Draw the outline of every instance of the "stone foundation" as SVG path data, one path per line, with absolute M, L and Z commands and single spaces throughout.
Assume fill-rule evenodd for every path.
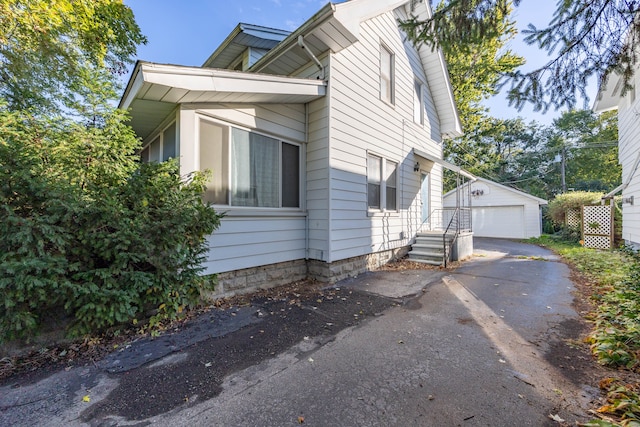
M 323 282 L 334 283 L 350 277 L 354 277 L 367 271 L 374 270 L 393 260 L 404 257 L 409 251 L 409 246 L 405 246 L 399 248 L 341 260 L 331 263 L 315 260 L 308 260 L 309 277 Z
M 217 274 L 217 283 L 214 291 L 202 296 L 207 300 L 213 300 L 275 287 L 291 283 L 309 278 L 332 284 L 350 277 L 354 277 L 367 271 L 374 270 L 390 261 L 404 257 L 409 252 L 409 246 L 399 248 L 337 261 L 331 263 L 315 260 L 297 260 L 226 272 Z
M 217 281 L 214 292 L 208 294 L 203 297 L 212 300 L 256 291 L 262 289 L 266 289 L 302 280 L 308 278 L 306 260 L 296 260 L 262 266 L 249 268 L 227 272 L 217 273 Z

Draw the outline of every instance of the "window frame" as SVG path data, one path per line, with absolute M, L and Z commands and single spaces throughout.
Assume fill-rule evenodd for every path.
M 368 151 L 366 155 L 367 169 L 367 207 L 368 217 L 378 213 L 399 213 L 399 183 L 400 163 L 397 161 L 373 152 Z M 370 189 L 371 179 L 369 163 L 369 158 L 376 158 L 379 162 L 379 180 L 378 187 L 379 206 L 370 206 Z M 395 174 L 395 186 L 388 185 L 388 181 L 389 173 L 388 174 L 389 165 L 393 165 Z M 395 189 L 395 196 L 393 197 L 394 207 L 389 208 L 389 202 L 388 193 L 390 188 Z
M 156 162 L 159 163 L 169 160 L 170 158 L 164 159 L 164 145 L 165 133 L 171 126 L 175 126 L 174 135 L 174 140 L 175 154 L 173 158 L 179 159 L 180 155 L 179 150 L 179 144 L 178 121 L 174 119 L 168 122 L 163 126 L 159 128 L 158 132 L 155 132 L 142 147 L 139 152 L 142 163 Z M 150 158 L 151 146 L 157 141 L 159 141 L 159 151 L 157 160 L 151 160 Z
M 198 170 L 202 170 L 201 163 L 201 147 L 200 122 L 208 122 L 216 126 L 227 128 L 227 175 L 227 204 L 212 203 L 212 206 L 227 210 L 240 211 L 262 211 L 267 212 L 300 211 L 304 210 L 303 184 L 304 170 L 304 144 L 276 136 L 260 130 L 252 129 L 212 118 L 207 116 L 198 115 L 196 128 L 197 130 L 196 140 L 198 144 Z M 233 165 L 232 158 L 233 152 L 232 148 L 233 134 L 233 129 L 235 129 L 269 138 L 278 141 L 278 176 L 279 180 L 278 193 L 278 207 L 258 206 L 244 206 L 231 204 L 232 198 L 232 183 Z M 298 155 L 298 183 L 297 187 L 298 193 L 297 197 L 298 203 L 298 207 L 287 207 L 283 206 L 284 191 L 283 166 L 283 144 L 297 147 Z
M 379 83 L 380 87 L 380 91 L 379 96 L 382 101 L 390 105 L 395 106 L 395 52 L 387 46 L 383 41 L 380 44 L 379 67 L 380 79 Z M 384 70 L 383 67 L 384 63 L 383 58 L 384 53 L 388 54 L 389 58 L 389 70 Z M 383 91 L 385 81 L 389 89 L 388 97 L 384 89 Z M 388 81 L 384 71 L 388 71 Z
M 425 113 L 424 92 L 425 84 L 420 80 L 416 78 L 414 81 L 414 104 L 413 119 L 414 123 L 420 126 L 424 126 L 425 117 Z M 417 107 L 420 111 L 415 111 Z

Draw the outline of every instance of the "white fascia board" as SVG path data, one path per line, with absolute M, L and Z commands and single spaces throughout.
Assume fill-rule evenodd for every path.
M 143 77 L 143 82 L 192 91 L 215 92 L 262 93 L 276 93 L 302 95 L 324 95 L 327 87 L 323 81 L 279 76 L 193 67 L 187 67 L 146 63 L 142 63 L 140 73 Z
M 478 177 L 478 181 L 486 183 L 489 185 L 493 185 L 508 191 L 515 193 L 519 195 L 536 201 L 540 205 L 547 205 L 548 201 L 544 199 L 540 198 L 516 189 L 487 179 Z
M 258 72 L 267 67 L 278 58 L 294 46 L 296 46 L 300 35 L 305 36 L 332 17 L 334 13 L 335 5 L 331 3 L 328 3 L 298 28 L 254 64 L 248 69 L 254 72 Z
M 617 109 L 621 100 L 620 87 L 622 84 L 621 77 L 616 74 L 611 74 L 602 84 L 599 89 L 593 106 L 592 111 L 599 113 L 612 110 Z
M 405 0 L 352 0 L 342 3 L 334 4 L 334 15 L 337 20 L 341 22 L 343 26 L 358 39 L 360 32 L 360 24 L 365 21 L 392 10 L 405 5 L 409 1 Z
M 144 83 L 144 79 L 140 71 L 141 67 L 141 63 L 139 60 L 135 65 L 134 69 L 119 103 L 118 108 L 127 110 L 129 108 L 136 97 L 138 92 Z

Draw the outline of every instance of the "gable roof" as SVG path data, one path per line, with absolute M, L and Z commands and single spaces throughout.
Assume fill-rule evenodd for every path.
M 487 179 L 478 177 L 475 182 L 482 182 L 488 185 L 494 186 L 499 188 L 513 193 L 519 196 L 523 197 L 528 198 L 535 201 L 540 205 L 547 205 L 548 201 L 544 199 L 537 197 L 525 192 L 516 189 Z M 445 198 L 452 194 L 454 194 L 457 190 L 457 188 L 450 191 L 443 195 L 443 198 Z M 460 188 L 465 187 L 473 183 L 468 182 L 458 187 Z
M 342 3 L 329 3 L 258 61 L 250 67 L 248 71 L 287 75 L 291 74 L 308 64 L 309 58 L 298 44 L 298 39 L 301 35 L 311 52 L 319 54 L 328 50 L 336 53 L 358 41 L 362 22 L 400 7 L 412 4 L 412 14 L 422 21 L 431 18 L 431 8 L 426 0 L 352 0 Z M 441 133 L 446 137 L 455 137 L 463 134 L 443 54 L 440 49 L 433 50 L 428 46 L 424 44 L 417 47 L 430 88 L 442 88 L 431 93 L 440 121 Z
M 327 51 L 338 52 L 358 41 L 361 23 L 367 20 L 400 7 L 411 4 L 413 14 L 419 19 L 428 19 L 432 14 L 427 0 L 352 0 L 342 3 L 328 3 L 292 33 L 281 30 L 240 23 L 205 62 L 203 67 L 187 67 L 138 61 L 118 107 L 133 109 L 132 116 L 141 116 L 137 123 L 134 117 L 131 122 L 140 137 L 148 136 L 147 128 L 160 124 L 159 114 L 168 114 L 178 102 L 308 102 L 326 93 L 326 83 L 312 79 L 283 80 L 310 62 L 310 57 L 298 41 L 304 41 L 304 47 L 314 54 L 320 54 Z M 430 88 L 440 88 L 431 93 L 440 122 L 440 129 L 443 137 L 454 137 L 463 135 L 443 55 L 440 50 L 432 50 L 426 46 L 419 46 L 418 50 Z M 249 46 L 262 48 L 272 46 L 269 51 L 245 72 L 218 70 L 209 67 L 228 66 Z M 266 92 L 251 93 L 255 88 L 256 75 L 263 75 L 259 79 L 268 84 Z M 235 85 L 233 90 L 220 90 L 243 79 L 249 83 L 245 86 Z M 143 127 L 143 118 L 151 123 Z M 325 75 L 321 70 L 317 78 Z M 271 80 L 264 75 L 272 75 Z
M 202 67 L 217 68 L 228 69 L 231 65 L 248 47 L 269 50 L 273 48 L 277 45 L 289 35 L 290 31 L 283 30 L 243 23 L 240 23 L 210 56 L 203 64 Z

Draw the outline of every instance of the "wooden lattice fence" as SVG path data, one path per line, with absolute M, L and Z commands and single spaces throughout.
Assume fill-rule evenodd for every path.
M 585 247 L 600 249 L 612 249 L 614 242 L 613 206 L 601 205 L 596 206 L 583 206 L 582 213 L 582 227 L 583 243 Z

